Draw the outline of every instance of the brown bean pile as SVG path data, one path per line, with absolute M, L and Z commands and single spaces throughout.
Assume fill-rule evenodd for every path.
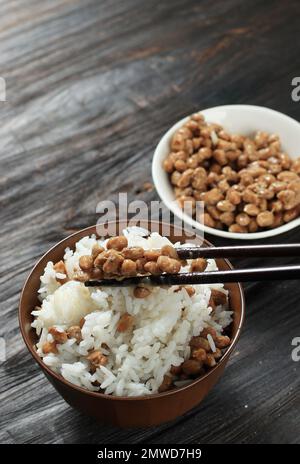
M 128 243 L 126 237 L 122 236 L 117 236 L 108 240 L 106 249 L 97 245 L 93 247 L 91 255 L 87 255 L 81 256 L 79 262 L 80 270 L 75 274 L 74 279 L 83 282 L 92 279 L 100 279 L 122 277 L 128 277 L 147 274 L 158 275 L 165 272 L 171 274 L 179 273 L 182 265 L 186 265 L 186 262 L 180 260 L 174 247 L 167 245 L 158 250 L 145 250 L 140 247 L 128 247 Z M 190 270 L 201 272 L 205 270 L 207 263 L 206 259 L 199 258 L 191 261 Z M 134 295 L 138 298 L 143 298 L 151 292 L 145 288 L 135 289 Z M 58 263 L 56 263 L 55 269 Z
M 210 227 L 240 233 L 250 233 L 277 227 L 298 217 L 300 213 L 300 158 L 292 160 L 282 149 L 279 136 L 263 132 L 257 132 L 253 138 L 226 132 L 219 124 L 206 123 L 202 114 L 196 113 L 174 134 L 170 146 L 171 151 L 163 164 L 164 169 L 169 175 L 179 205 L 183 208 L 186 201 L 191 203 L 193 218 Z M 201 217 L 196 217 L 196 201 L 203 201 L 206 209 Z

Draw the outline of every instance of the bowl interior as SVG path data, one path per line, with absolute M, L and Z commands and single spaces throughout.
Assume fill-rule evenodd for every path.
M 100 393 L 91 392 L 80 387 L 73 385 L 47 367 L 43 362 L 36 352 L 35 345 L 38 339 L 35 330 L 30 327 L 33 320 L 31 312 L 35 306 L 39 304 L 37 294 L 40 284 L 40 278 L 48 261 L 56 262 L 63 258 L 65 247 L 73 248 L 76 242 L 85 236 L 93 234 L 97 235 L 96 226 L 93 226 L 80 231 L 68 237 L 49 250 L 39 261 L 35 266 L 29 276 L 24 286 L 21 297 L 19 309 L 19 316 L 20 328 L 25 342 L 31 354 L 38 363 L 47 374 L 68 385 L 87 394 L 95 396 L 99 395 L 104 396 L 110 399 L 119 400 L 126 397 L 114 397 Z M 231 335 L 233 342 L 219 363 L 205 375 L 212 373 L 215 368 L 229 357 L 238 339 L 244 318 L 244 295 L 241 285 L 237 283 L 233 283 L 224 285 L 229 290 L 230 306 L 234 313 L 233 318 L 233 322 L 230 328 Z M 171 226 L 170 238 L 172 242 L 179 241 L 185 243 L 186 237 L 180 231 Z M 228 269 L 233 268 L 227 260 L 219 259 L 217 262 L 219 269 Z M 121 233 L 126 226 L 125 222 L 117 223 L 117 227 L 116 234 Z M 176 391 L 188 388 L 190 385 L 163 393 L 158 396 L 171 394 Z M 152 398 L 159 395 L 152 395 L 149 397 L 126 398 L 133 400 L 138 400 L 148 398 Z M 203 246 L 212 246 L 207 240 L 203 245 L 202 237 L 198 242 Z M 161 227 L 160 223 L 156 222 L 156 230 L 159 231 Z M 143 222 L 141 226 L 149 229 L 148 223 Z M 200 382 L 203 376 L 192 383 Z
M 278 134 L 282 142 L 283 149 L 293 158 L 297 158 L 300 154 L 299 148 L 300 144 L 300 124 L 295 120 L 283 114 L 268 108 L 248 105 L 226 105 L 212 108 L 201 111 L 208 122 L 213 122 L 221 124 L 226 130 L 232 133 L 239 133 L 245 135 L 251 135 L 259 130 Z M 299 225 L 300 225 L 300 217 L 294 220 L 277 228 L 260 232 L 243 234 L 233 233 L 212 228 L 202 225 L 183 212 L 175 200 L 175 196 L 167 174 L 162 167 L 163 160 L 166 158 L 170 150 L 170 142 L 173 135 L 190 117 L 186 117 L 178 122 L 167 131 L 158 144 L 155 151 L 152 164 L 152 176 L 157 191 L 160 197 L 169 209 L 177 216 L 193 227 L 211 234 L 227 238 L 242 239 L 254 239 L 270 237 L 287 231 Z

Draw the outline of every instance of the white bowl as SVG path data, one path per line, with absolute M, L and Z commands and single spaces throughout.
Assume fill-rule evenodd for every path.
M 200 111 L 208 122 L 220 123 L 227 131 L 244 135 L 250 135 L 259 130 L 279 134 L 284 151 L 288 153 L 290 157 L 295 158 L 300 157 L 300 123 L 286 115 L 271 109 L 259 106 L 245 105 L 227 105 L 206 109 Z M 215 235 L 227 238 L 236 239 L 259 239 L 274 236 L 283 233 L 300 225 L 300 217 L 279 227 L 261 232 L 251 233 L 233 233 L 205 226 L 196 221 L 190 216 L 183 212 L 175 200 L 175 196 L 167 174 L 163 169 L 162 165 L 163 161 L 167 156 L 170 150 L 170 142 L 173 135 L 190 117 L 186 117 L 175 124 L 167 131 L 158 144 L 154 153 L 152 164 L 152 175 L 155 187 L 161 199 L 170 210 L 178 217 L 186 223 L 199 230 Z

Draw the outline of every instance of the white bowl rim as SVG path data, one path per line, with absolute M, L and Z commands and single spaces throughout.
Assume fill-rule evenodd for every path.
M 166 206 L 178 217 L 187 224 L 198 230 L 204 231 L 204 233 L 231 239 L 252 240 L 266 238 L 281 234 L 295 228 L 300 225 L 300 217 L 276 228 L 264 231 L 251 233 L 234 233 L 213 228 L 201 224 L 190 216 L 184 213 L 176 203 L 166 200 L 163 189 L 158 181 L 157 173 L 157 169 L 162 169 L 161 164 L 160 153 L 164 144 L 166 139 L 168 138 L 188 120 L 191 114 L 183 118 L 170 127 L 161 138 L 155 149 L 152 162 L 152 177 L 157 193 Z M 213 111 L 220 110 L 250 110 L 259 111 L 263 110 L 267 113 L 279 116 L 283 118 L 300 131 L 300 123 L 296 120 L 285 114 L 267 107 L 255 105 L 233 104 L 231 105 L 224 105 L 207 108 L 193 112 L 195 113 L 200 112 L 203 114 Z

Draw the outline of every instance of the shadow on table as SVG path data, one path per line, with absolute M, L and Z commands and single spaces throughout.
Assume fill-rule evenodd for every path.
M 100 423 L 95 419 L 85 415 L 78 411 L 69 407 L 60 416 L 55 422 L 55 427 L 61 430 L 61 434 L 60 443 L 85 444 L 94 444 L 109 443 L 113 444 L 128 443 L 126 444 L 143 442 L 158 433 L 162 432 L 169 427 L 174 425 L 178 420 L 159 426 L 147 428 L 138 428 L 124 429 Z M 64 424 L 63 431 L 61 425 Z

